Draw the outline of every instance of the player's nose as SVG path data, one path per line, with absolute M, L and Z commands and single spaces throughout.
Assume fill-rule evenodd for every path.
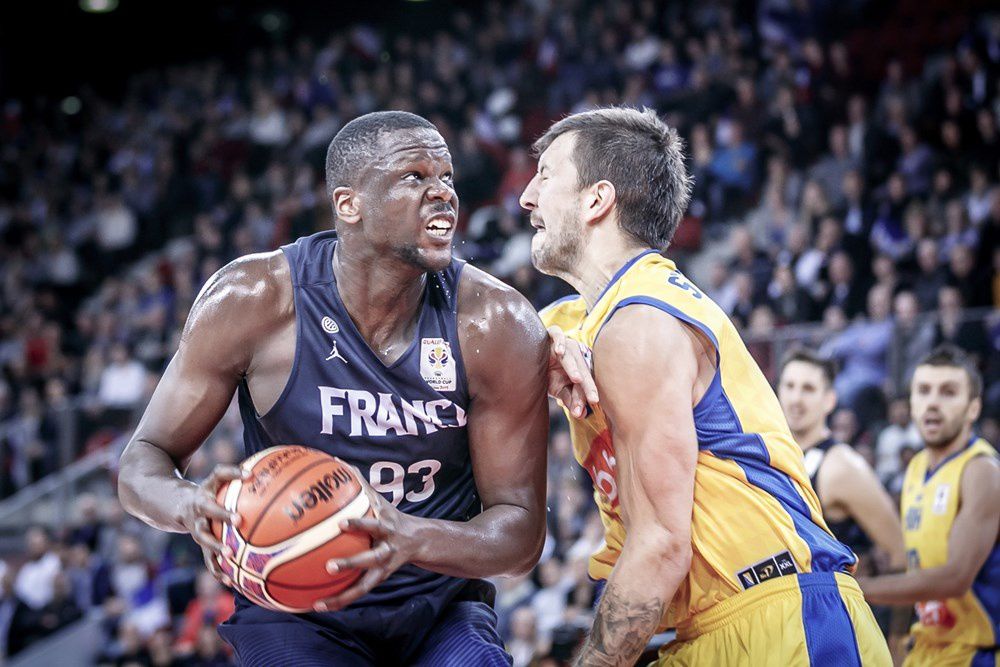
M 536 183 L 537 181 L 537 175 L 529 182 L 519 199 L 519 203 L 522 208 L 530 211 L 537 207 L 535 202 L 537 191 Z
M 457 198 L 454 190 L 447 184 L 440 180 L 436 180 L 427 191 L 426 195 L 428 199 L 448 202 Z

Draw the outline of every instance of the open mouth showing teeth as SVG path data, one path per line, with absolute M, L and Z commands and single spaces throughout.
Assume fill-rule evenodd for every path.
M 447 220 L 440 218 L 435 218 L 428 223 L 425 228 L 429 234 L 439 237 L 446 237 L 452 228 L 452 224 Z

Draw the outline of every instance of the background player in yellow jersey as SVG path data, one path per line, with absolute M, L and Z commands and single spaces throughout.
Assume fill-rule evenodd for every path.
M 905 665 L 964 666 L 999 665 L 1000 655 L 1000 550 L 997 539 L 1000 528 L 1000 467 L 995 449 L 972 432 L 981 408 L 982 379 L 964 353 L 950 346 L 932 351 L 915 369 L 910 390 L 911 412 L 926 447 L 908 465 L 901 498 L 901 510 L 909 572 L 860 581 L 867 597 L 873 603 L 916 604 L 919 620 L 911 629 L 916 641 Z
M 580 294 L 542 312 L 544 322 L 562 327 L 591 357 L 600 401 L 589 413 L 570 417 L 576 459 L 590 472 L 605 531 L 605 546 L 591 558 L 590 576 L 608 580 L 578 663 L 584 665 L 632 665 L 655 630 L 676 626 L 678 639 L 661 651 L 661 664 L 738 665 L 889 665 L 888 649 L 850 572 L 856 556 L 831 536 L 776 397 L 726 315 L 663 256 L 687 204 L 690 187 L 679 137 L 652 112 L 612 107 L 575 114 L 553 125 L 536 143 L 539 170 L 520 198 L 535 228 L 531 259 L 541 271 L 567 280 Z

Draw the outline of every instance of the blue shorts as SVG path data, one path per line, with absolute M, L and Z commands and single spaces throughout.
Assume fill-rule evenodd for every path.
M 220 636 L 233 647 L 237 663 L 246 667 L 316 667 L 334 665 L 364 666 L 389 665 L 418 665 L 422 667 L 465 667 L 471 665 L 490 667 L 509 667 L 512 663 L 496 630 L 496 614 L 487 602 L 459 595 L 441 606 L 439 595 L 413 596 L 397 606 L 371 606 L 353 607 L 334 613 L 296 615 L 267 611 L 237 597 L 237 608 L 233 616 L 219 627 Z

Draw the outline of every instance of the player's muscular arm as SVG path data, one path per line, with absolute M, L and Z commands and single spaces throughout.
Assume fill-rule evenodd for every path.
M 852 518 L 857 521 L 870 539 L 889 555 L 892 568 L 902 570 L 905 566 L 905 551 L 900 521 L 891 499 L 871 468 L 857 452 L 847 446 L 842 445 L 834 448 L 828 455 L 828 460 L 821 470 L 819 484 L 832 505 L 843 507 Z
M 997 541 L 1000 528 L 1000 514 L 996 511 L 1000 504 L 1000 463 L 988 457 L 980 456 L 968 462 L 963 472 L 960 488 L 960 506 L 948 538 L 948 561 L 945 565 L 901 574 L 858 580 L 869 602 L 880 604 L 909 604 L 925 601 L 960 596 L 969 590 L 976 576 Z
M 594 619 L 593 627 L 578 659 L 577 665 L 633 665 L 658 627 L 666 609 L 691 565 L 691 524 L 697 444 L 693 418 L 694 390 L 698 376 L 699 343 L 689 329 L 671 316 L 647 306 L 630 306 L 617 313 L 601 332 L 594 349 L 595 375 L 604 411 L 609 418 L 615 450 L 617 488 L 626 538 L 621 554 L 611 574 Z
M 238 383 L 254 362 L 255 342 L 268 335 L 278 316 L 284 294 L 276 277 L 287 273 L 287 263 L 280 253 L 245 257 L 224 267 L 207 282 L 193 305 L 178 349 L 158 385 L 133 436 L 120 459 L 119 495 L 125 510 L 158 529 L 175 532 L 192 532 L 193 504 L 199 504 L 205 517 L 225 520 L 229 515 L 213 502 L 206 503 L 202 489 L 181 477 L 190 459 L 214 428 L 229 405 Z M 216 476 L 239 476 L 237 470 L 217 471 Z

